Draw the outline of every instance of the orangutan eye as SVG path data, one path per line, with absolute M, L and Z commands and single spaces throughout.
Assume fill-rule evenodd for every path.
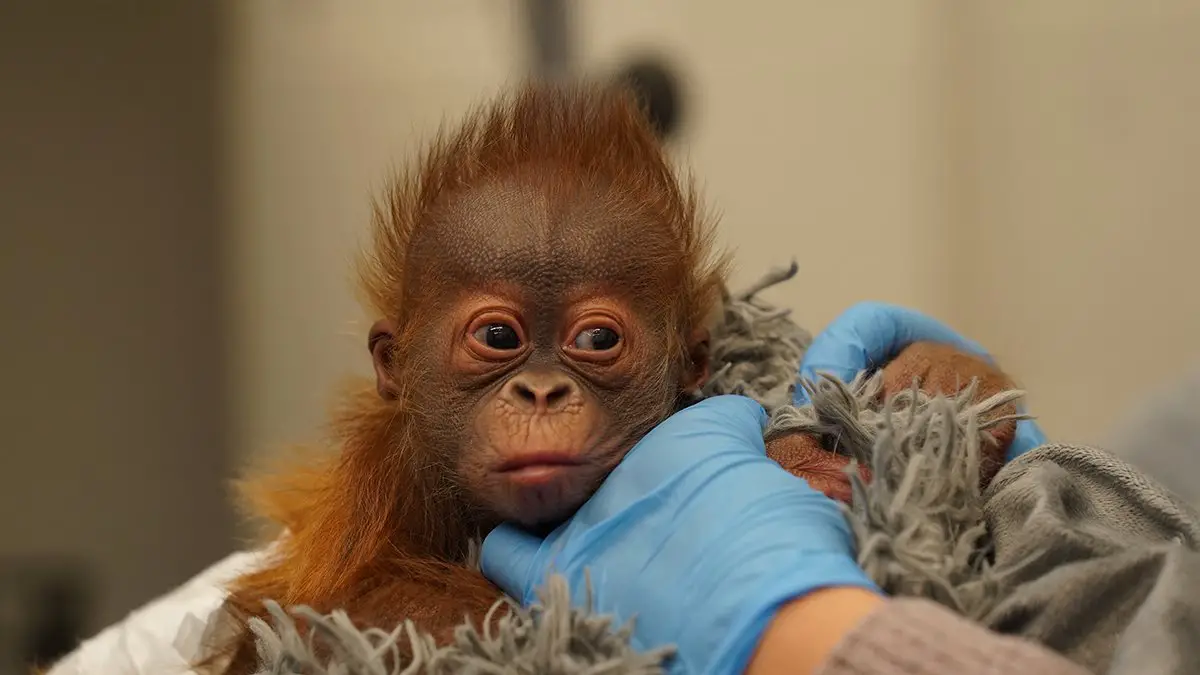
M 521 342 L 519 334 L 512 326 L 502 323 L 492 323 L 479 327 L 472 336 L 480 343 L 492 349 L 501 350 L 514 350 L 520 348 Z
M 620 341 L 620 336 L 610 328 L 598 327 L 585 330 L 579 333 L 574 340 L 574 347 L 579 350 L 596 351 L 607 351 L 617 346 Z

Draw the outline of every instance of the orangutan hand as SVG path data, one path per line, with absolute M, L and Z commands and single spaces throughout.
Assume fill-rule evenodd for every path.
M 936 390 L 948 393 L 968 384 L 970 377 L 960 381 L 961 373 L 986 374 L 986 381 L 1003 374 L 994 367 L 993 360 L 979 344 L 962 336 L 947 326 L 916 311 L 883 303 L 868 302 L 855 305 L 841 315 L 816 337 L 806 353 L 800 369 L 800 377 L 813 380 L 819 373 L 826 373 L 848 382 L 861 371 L 894 368 L 893 389 L 911 386 L 910 372 L 923 372 L 929 382 L 937 382 Z M 1046 442 L 1046 436 L 1033 420 L 1022 420 L 1015 425 L 1005 459 L 1010 460 Z M 960 353 L 961 359 L 943 366 L 935 359 L 925 366 L 915 353 L 911 362 L 897 364 L 900 354 L 917 343 L 936 343 Z M 807 403 L 807 391 L 797 386 L 796 399 L 797 404 Z M 1004 389 L 1013 386 L 1005 379 Z

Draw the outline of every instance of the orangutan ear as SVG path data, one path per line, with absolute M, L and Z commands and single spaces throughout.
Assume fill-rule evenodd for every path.
M 688 342 L 688 366 L 682 375 L 681 390 L 687 392 L 693 392 L 702 388 L 710 376 L 710 332 L 706 327 L 694 332 Z
M 395 326 L 391 321 L 384 319 L 375 322 L 371 328 L 368 340 L 368 345 L 372 358 L 379 395 L 386 400 L 395 400 L 398 396 L 399 389 L 394 378 L 395 356 Z

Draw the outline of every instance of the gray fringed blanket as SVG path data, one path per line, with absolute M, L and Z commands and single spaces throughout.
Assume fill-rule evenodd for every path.
M 1123 675 L 1172 675 L 1196 671 L 1200 658 L 1200 553 L 1200 519 L 1188 506 L 1114 456 L 1092 448 L 1047 444 L 1006 465 L 983 493 L 978 486 L 982 416 L 1020 395 L 1011 391 L 974 404 L 971 388 L 950 399 L 909 391 L 878 404 L 879 377 L 865 375 L 848 384 L 826 379 L 808 384 L 812 405 L 792 407 L 791 387 L 809 337 L 786 314 L 757 298 L 757 291 L 794 276 L 794 268 L 773 273 L 747 292 L 727 299 L 723 322 L 714 335 L 714 357 L 719 366 L 703 394 L 744 393 L 759 400 L 771 413 L 770 433 L 793 430 L 841 433 L 849 453 L 872 468 L 873 480 L 866 485 L 853 474 L 854 504 L 846 513 L 857 537 L 860 563 L 887 594 L 929 598 L 1000 632 L 1026 636 L 1057 650 L 1095 672 Z M 514 611 L 487 630 L 462 625 L 453 645 L 439 648 L 411 622 L 395 627 L 355 627 L 339 612 L 324 617 L 307 609 L 271 607 L 272 625 L 254 619 L 263 673 L 307 675 L 365 675 L 470 673 L 605 674 L 620 675 L 664 672 L 670 648 L 638 654 L 629 647 L 628 629 L 587 610 L 585 598 L 570 599 L 562 580 L 550 580 L 540 605 Z M 399 641 L 411 643 L 414 660 L 398 664 Z M 301 634 L 292 617 L 302 617 L 315 628 Z M 319 661 L 313 656 L 319 643 L 333 656 Z

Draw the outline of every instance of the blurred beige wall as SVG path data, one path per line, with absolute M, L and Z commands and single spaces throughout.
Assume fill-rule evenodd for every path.
M 0 80 L 5 88 L 0 113 L 0 307 L 4 308 L 0 371 L 7 393 L 0 414 L 0 582 L 9 582 L 10 562 L 48 569 L 58 560 L 80 563 L 93 602 L 85 629 L 97 629 L 207 566 L 231 546 L 233 518 L 223 483 L 230 470 L 223 398 L 227 330 L 221 305 L 219 199 L 217 191 L 219 16 L 209 3 L 16 2 L 0 4 Z M 47 599 L 31 595 L 32 607 L 3 607 L 28 620 L 51 608 Z M 0 615 L 0 672 L 8 665 L 9 629 Z
M 769 17 L 719 2 L 614 0 L 576 4 L 582 67 L 601 74 L 644 49 L 665 52 L 690 80 L 684 150 L 707 188 L 707 195 L 723 214 L 725 240 L 737 249 L 739 284 L 752 280 L 771 266 L 798 259 L 808 284 L 794 283 L 774 296 L 795 307 L 803 323 L 817 328 L 847 304 L 862 298 L 889 299 L 946 315 L 944 216 L 942 201 L 938 26 L 935 12 L 881 4 L 872 9 L 832 3 L 779 5 Z M 348 372 L 368 372 L 364 322 L 352 295 L 348 261 L 368 219 L 368 200 L 394 162 L 402 159 L 446 117 L 454 118 L 481 96 L 519 77 L 527 63 L 525 26 L 517 3 L 474 0 L 345 3 L 280 1 L 239 4 L 233 137 L 235 205 L 233 228 L 240 349 L 235 373 L 242 448 L 249 453 L 312 437 L 323 424 L 333 385 Z
M 1197 351 L 1200 328 L 1188 282 L 1192 231 L 1185 226 L 1200 210 L 1190 190 L 1200 117 L 1200 84 L 1191 72 L 1200 48 L 1200 11 L 1180 2 L 848 3 L 730 3 L 711 0 L 599 0 L 574 3 L 583 68 L 602 73 L 642 50 L 662 52 L 690 79 L 684 151 L 723 215 L 723 238 L 737 249 L 738 284 L 795 255 L 804 279 L 774 293 L 807 327 L 817 330 L 843 308 L 863 298 L 894 301 L 932 312 L 986 344 L 1031 389 L 1035 410 L 1055 437 L 1090 441 L 1123 404 Z M 236 194 L 232 225 L 238 312 L 236 392 L 240 449 L 251 452 L 313 437 L 323 423 L 333 384 L 346 372 L 368 372 L 363 318 L 353 300 L 347 261 L 367 221 L 369 195 L 435 125 L 523 72 L 528 57 L 518 4 L 485 0 L 350 3 L 277 1 L 237 4 L 231 184 Z
M 1187 0 L 1058 0 L 1051 2 L 954 2 L 949 25 L 958 46 L 953 86 L 959 91 L 958 134 L 953 140 L 958 159 L 949 189 L 958 206 L 953 216 L 961 235 L 954 319 L 990 347 L 1022 378 L 1049 433 L 1064 439 L 1094 441 L 1127 404 L 1200 357 L 1200 228 L 1200 76 L 1200 4 Z

